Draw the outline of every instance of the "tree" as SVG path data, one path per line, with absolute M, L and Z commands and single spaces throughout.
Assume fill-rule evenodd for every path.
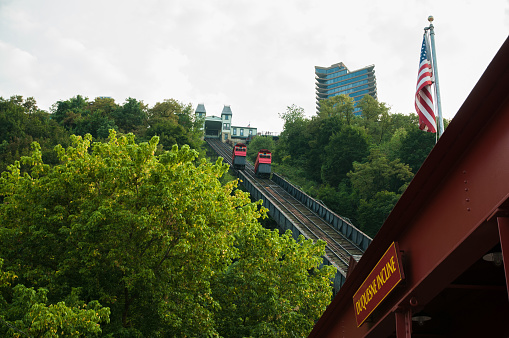
M 425 132 L 419 129 L 417 124 L 410 128 L 406 134 L 401 140 L 401 145 L 397 153 L 397 157 L 401 159 L 402 162 L 408 164 L 414 173 L 416 173 L 436 143 L 435 139 L 437 134 Z
M 334 275 L 335 269 L 331 266 L 319 267 L 322 262 L 321 256 L 325 247 L 325 242 L 321 241 L 315 243 L 300 236 L 298 241 L 294 241 L 290 229 L 281 237 L 276 230 L 245 228 L 238 234 L 236 244 L 239 250 L 238 260 L 217 276 L 214 295 L 219 300 L 220 310 L 216 319 L 218 326 L 219 335 L 227 337 L 304 337 L 310 332 L 315 322 L 313 318 L 319 318 L 330 301 L 331 293 L 330 280 Z
M 201 137 L 202 133 L 201 127 L 202 121 L 199 122 L 195 119 L 191 104 L 184 104 L 174 99 L 168 99 L 161 102 L 157 102 L 152 108 L 148 110 L 148 127 L 144 133 L 145 138 L 150 138 L 154 136 L 159 136 L 161 144 L 165 150 L 170 150 L 175 143 L 180 147 L 186 144 L 193 149 L 199 150 L 202 143 Z
M 372 143 L 379 145 L 390 138 L 390 134 L 389 132 L 391 125 L 391 120 L 389 110 L 385 103 L 378 101 L 370 95 L 366 95 L 358 102 L 357 106 L 362 110 L 362 119 L 358 120 L 360 124 L 364 126 L 372 140 Z
M 48 290 L 43 288 L 38 289 L 28 288 L 21 284 L 11 287 L 16 277 L 15 273 L 2 271 L 3 260 L 0 260 L 0 333 L 4 336 L 12 336 L 16 337 L 27 336 L 40 337 L 81 336 L 98 336 L 102 331 L 99 323 L 109 323 L 109 309 L 103 307 L 96 301 L 86 303 L 79 299 L 79 289 L 73 289 L 70 295 L 63 301 L 49 305 L 47 296 Z
M 356 220 L 358 221 L 359 227 L 369 235 L 374 236 L 378 231 L 403 192 L 406 188 L 413 177 L 412 171 L 408 165 L 401 163 L 398 159 L 391 161 L 377 148 L 372 148 L 367 162 L 363 163 L 356 162 L 353 164 L 354 170 L 348 173 L 352 186 L 359 196 L 359 206 L 357 210 Z
M 23 106 L 23 99 L 19 96 L 14 96 L 7 100 L 0 97 L 0 142 L 5 141 L 9 141 L 17 137 L 25 137 L 25 133 L 24 128 L 28 120 L 28 116 L 25 112 L 25 108 Z
M 353 171 L 349 172 L 348 176 L 355 190 L 359 192 L 360 198 L 367 200 L 372 199 L 379 191 L 386 191 L 398 193 L 402 193 L 412 178 L 413 174 L 409 166 L 401 162 L 397 159 L 393 161 L 389 161 L 385 155 L 381 153 L 378 148 L 372 148 L 367 162 L 363 163 L 353 162 Z
M 408 133 L 407 129 L 402 127 L 396 130 L 392 135 L 391 139 L 380 146 L 380 151 L 390 160 L 394 160 L 400 158 L 398 157 L 402 144 L 402 140 L 406 137 Z
M 318 114 L 320 116 L 339 116 L 343 120 L 345 124 L 350 125 L 353 121 L 355 117 L 354 112 L 354 100 L 350 96 L 343 94 L 333 96 L 323 100 L 319 101 L 320 106 Z
M 52 107 L 52 118 L 57 122 L 69 128 L 71 128 L 75 119 L 80 116 L 82 112 L 86 110 L 89 103 L 87 98 L 77 94 L 77 96 L 65 101 L 57 101 Z
M 237 180 L 221 186 L 219 179 L 227 170 L 227 166 L 219 161 L 214 164 L 196 160 L 197 152 L 187 146 L 177 147 L 156 156 L 158 137 L 137 145 L 133 134 L 117 137 L 115 131 L 111 131 L 108 143 L 92 143 L 92 136 L 72 136 L 72 144 L 69 148 L 55 147 L 61 163 L 52 167 L 43 163 L 39 145 L 34 143 L 31 157 L 23 157 L 21 162 L 30 167 L 28 173 L 20 174 L 20 161 L 10 166 L 0 179 L 0 251 L 8 271 L 16 271 L 18 283 L 30 288 L 47 290 L 47 300 L 40 301 L 49 307 L 57 305 L 77 288 L 81 290 L 81 299 L 96 300 L 111 310 L 110 323 L 102 326 L 103 333 L 126 336 L 175 336 L 218 335 L 219 329 L 216 323 L 226 322 L 221 308 L 230 295 L 220 294 L 218 285 L 226 281 L 222 277 L 228 271 L 235 274 L 234 279 L 240 281 L 246 270 L 238 270 L 232 265 L 236 262 L 248 268 L 257 253 L 244 254 L 243 243 L 262 244 L 283 251 L 289 263 L 281 263 L 280 270 L 263 279 L 264 283 L 284 289 L 287 281 L 273 277 L 281 274 L 300 257 L 289 254 L 299 248 L 275 235 L 256 235 L 263 230 L 257 220 L 267 212 L 258 202 L 251 202 L 248 194 L 236 189 Z M 305 262 L 293 264 L 297 278 L 308 280 L 282 298 L 295 297 L 291 318 L 299 318 L 297 327 L 309 328 L 309 324 L 318 318 L 320 311 L 308 309 L 315 304 L 323 311 L 323 299 L 330 299 L 329 268 L 319 267 L 319 262 L 312 268 L 308 261 L 318 262 L 323 253 L 323 244 L 302 243 Z M 275 329 L 283 331 L 287 321 L 270 322 Z M 269 306 L 281 306 L 276 298 Z M 258 259 L 269 259 L 264 251 Z M 242 306 L 266 306 L 261 303 Z
M 308 147 L 300 150 L 305 153 L 306 160 L 304 168 L 307 170 L 307 178 L 311 179 L 317 182 L 322 182 L 321 170 L 322 166 L 329 156 L 328 152 L 325 148 L 331 143 L 331 137 L 336 134 L 341 130 L 344 123 L 338 115 L 330 116 L 318 115 L 320 116 L 313 116 L 307 125 L 307 129 L 309 136 Z
M 280 136 L 280 139 L 275 154 L 274 159 L 278 162 L 283 164 L 294 165 L 298 164 L 302 166 L 305 162 L 305 154 L 302 149 L 308 149 L 308 143 L 307 126 L 309 122 L 304 116 L 304 109 L 293 105 L 288 107 L 284 113 L 280 113 L 279 115 L 284 121 L 284 129 Z
M 274 152 L 275 146 L 275 144 L 273 138 L 269 136 L 257 136 L 252 139 L 252 140 L 247 147 L 247 158 L 253 162 L 254 163 L 258 154 L 259 150 L 263 149 L 267 149 L 272 152 Z
M 368 138 L 364 129 L 352 126 L 346 125 L 338 132 L 332 136 L 328 145 L 323 148 L 323 162 L 321 168 L 321 173 L 322 181 L 329 184 L 336 188 L 342 180 L 346 178 L 348 173 L 353 169 L 353 163 L 356 161 L 361 162 L 368 154 Z
M 369 236 L 374 238 L 380 228 L 388 216 L 399 199 L 401 194 L 385 191 L 381 191 L 376 193 L 374 197 L 369 200 L 361 199 L 357 214 L 358 214 L 357 219 L 359 228 Z
M 59 143 L 66 144 L 68 139 L 68 135 L 64 128 L 50 118 L 50 114 L 37 108 L 35 100 L 31 97 L 24 100 L 22 96 L 13 96 L 7 100 L 0 97 L 0 173 L 6 169 L 8 164 L 18 160 L 23 155 L 29 155 L 31 142 L 35 140 L 39 142 L 42 148 L 43 157 L 50 163 L 55 163 L 57 158 L 50 154 L 54 146 Z
M 118 110 L 118 106 L 115 102 L 113 98 L 107 97 L 97 97 L 94 101 L 89 104 L 89 108 L 92 113 L 96 112 L 97 111 L 101 111 L 105 116 L 110 117 L 117 108 Z
M 288 123 L 288 125 L 289 125 L 294 123 L 300 120 L 304 120 L 305 118 L 305 113 L 303 108 L 295 105 L 291 105 L 293 106 L 288 106 L 285 112 L 283 113 L 278 113 L 279 117 L 284 121 L 285 130 Z
M 147 106 L 141 101 L 137 101 L 136 99 L 129 97 L 124 103 L 123 105 L 118 107 L 112 114 L 116 124 L 122 132 L 127 133 L 131 132 L 139 134 L 140 133 L 140 129 L 146 127 L 147 119 L 148 118 L 147 111 Z

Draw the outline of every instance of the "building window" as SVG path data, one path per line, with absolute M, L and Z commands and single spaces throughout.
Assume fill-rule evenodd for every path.
M 224 120 L 228 120 L 229 119 L 229 115 L 224 115 Z
M 227 140 L 228 138 L 228 134 L 224 134 L 224 140 Z
M 237 128 L 234 127 L 233 130 L 233 135 L 236 135 L 237 133 Z
M 223 130 L 229 130 L 230 125 L 228 124 L 230 123 L 224 123 L 223 126 Z
M 240 129 L 240 136 L 244 136 L 244 129 Z
M 253 130 L 251 129 L 249 129 L 249 135 L 252 135 Z

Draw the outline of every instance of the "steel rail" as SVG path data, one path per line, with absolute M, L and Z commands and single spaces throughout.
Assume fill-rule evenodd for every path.
M 343 248 L 332 236 L 328 234 L 315 222 L 307 217 L 303 211 L 298 208 L 314 213 L 292 196 L 287 195 L 296 202 L 297 206 L 279 193 L 277 195 L 266 187 L 267 184 L 270 187 L 271 180 L 258 178 L 255 175 L 251 164 L 245 172 L 247 178 L 251 180 L 261 191 L 265 195 L 280 206 L 285 209 L 292 218 L 292 221 L 302 228 L 305 228 L 309 238 L 315 239 L 320 239 L 326 241 L 326 251 L 330 261 L 334 262 L 345 274 L 348 267 L 350 252 Z M 213 141 L 212 147 L 220 156 L 224 158 L 227 163 L 231 163 L 227 155 L 229 152 L 228 146 L 219 141 Z M 321 221 L 328 227 L 333 229 L 329 224 Z M 285 203 L 291 206 L 293 209 L 288 208 Z M 321 220 L 319 215 L 314 216 Z M 302 220 L 303 216 L 307 223 Z M 319 231 L 322 235 L 316 233 Z M 341 237 L 341 234 L 337 234 Z
M 319 232 L 323 232 L 315 222 L 306 218 L 307 222 L 304 222 L 299 216 L 305 216 L 302 211 L 281 195 L 282 200 L 278 199 L 275 194 L 268 190 L 266 186 L 262 184 L 266 182 L 260 182 L 261 179 L 254 177 L 252 173 L 249 173 L 249 178 L 246 174 L 247 178 L 258 183 L 257 186 L 264 194 L 274 202 L 277 202 L 278 206 L 286 211 L 288 215 L 294 218 L 290 219 L 300 228 L 305 230 L 309 239 L 315 240 L 320 239 L 325 241 L 327 245 L 326 246 L 327 256 L 331 262 L 334 262 L 345 274 L 348 268 L 349 258 L 344 258 L 345 255 L 339 253 L 339 248 L 333 244 L 334 240 L 325 233 L 325 236 L 317 234 Z M 269 178 L 264 180 L 266 180 L 270 182 Z M 294 208 L 288 208 L 289 205 Z
M 283 189 L 268 179 L 257 178 L 254 173 L 254 167 L 251 163 L 247 162 L 246 167 L 243 171 L 246 178 L 252 181 L 253 186 L 258 187 L 261 193 L 286 210 L 288 215 L 291 215 L 292 219 L 288 218 L 296 225 L 300 225 L 308 234 L 307 236 L 315 240 L 320 239 L 326 242 L 326 255 L 331 263 L 333 263 L 346 274 L 349 264 L 350 256 L 357 256 L 362 255 L 362 251 L 353 243 L 330 224 L 321 219 L 322 218 Z M 232 165 L 231 158 L 231 147 L 218 140 L 208 139 L 208 143 L 218 155 L 222 157 L 227 164 Z M 320 221 L 320 224 L 309 218 L 314 217 Z M 276 190 L 281 190 L 290 197 L 284 197 L 281 192 Z M 337 238 L 345 242 L 344 244 L 338 243 Z M 347 248 L 343 245 L 350 245 L 352 248 Z M 302 209 L 312 215 L 308 216 Z
M 297 209 L 302 215 L 306 220 L 310 222 L 316 226 L 320 232 L 324 234 L 326 238 L 323 238 L 322 239 L 330 238 L 333 242 L 333 246 L 337 248 L 339 252 L 343 257 L 349 261 L 350 256 L 355 255 L 360 255 L 363 253 L 354 245 L 333 227 L 328 223 L 324 221 L 317 215 L 311 210 L 307 208 L 299 201 L 285 191 L 280 187 L 276 186 L 274 190 L 274 185 L 269 187 L 276 194 L 292 205 L 292 207 L 298 208 L 299 207 L 305 207 L 305 210 L 310 212 L 312 215 L 308 215 L 301 211 L 302 210 Z M 291 198 L 287 198 L 283 196 L 279 190 L 283 190 L 282 192 L 292 197 Z M 318 222 L 313 221 L 311 217 L 317 218 Z M 343 243 L 338 242 L 339 239 L 347 243 Z M 292 203 L 291 199 L 298 203 Z M 350 246 L 348 249 L 346 246 L 348 243 Z M 344 253 L 346 253 L 346 258 L 344 254 Z

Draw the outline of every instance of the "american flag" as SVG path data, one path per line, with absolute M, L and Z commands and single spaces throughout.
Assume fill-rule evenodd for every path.
M 431 63 L 429 59 L 429 48 L 428 48 L 426 35 L 424 35 L 421 49 L 419 69 L 415 98 L 415 107 L 419 117 L 419 129 L 426 131 L 436 133 L 436 121 L 434 112 L 433 99 L 431 90 L 432 78 L 432 74 Z

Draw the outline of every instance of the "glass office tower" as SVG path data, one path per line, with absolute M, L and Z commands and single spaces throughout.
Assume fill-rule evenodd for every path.
M 353 98 L 356 106 L 358 101 L 367 94 L 377 99 L 376 81 L 374 69 L 374 64 L 361 69 L 353 71 L 349 71 L 347 67 L 342 63 L 338 63 L 328 67 L 315 66 L 316 90 L 316 97 L 317 111 L 319 108 L 319 101 L 336 95 L 345 94 Z M 355 115 L 361 115 L 361 109 L 355 106 Z

